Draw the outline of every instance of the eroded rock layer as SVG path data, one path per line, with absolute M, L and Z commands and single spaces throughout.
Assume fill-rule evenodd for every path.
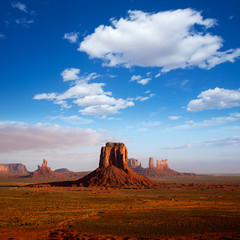
M 137 173 L 143 176 L 148 177 L 168 177 L 187 176 L 193 176 L 197 174 L 191 173 L 186 173 L 178 172 L 170 168 L 169 168 L 167 159 L 163 160 L 157 160 L 157 165 L 155 168 L 154 164 L 154 160 L 151 156 L 149 159 L 149 166 L 150 167 L 146 168 L 141 167 L 141 163 L 139 166 L 138 164 L 138 160 L 135 159 L 128 162 L 129 163 L 129 167 Z
M 16 175 L 20 176 L 29 174 L 29 172 L 27 170 L 26 166 L 22 164 L 0 164 L 0 175 Z
M 33 172 L 29 175 L 26 177 L 33 178 L 56 178 L 61 177 L 61 174 L 60 174 L 56 172 L 52 171 L 50 167 L 48 167 L 47 162 L 44 158 L 43 161 L 42 166 L 38 166 L 38 169 L 37 170 Z
M 99 166 L 97 169 L 86 176 L 76 181 L 67 181 L 61 182 L 49 183 L 46 185 L 55 186 L 71 186 L 94 187 L 117 188 L 134 188 L 132 189 L 141 188 L 157 188 L 160 184 L 136 173 L 128 167 L 128 156 L 127 149 L 123 143 L 107 143 L 105 147 L 102 147 L 100 157 Z

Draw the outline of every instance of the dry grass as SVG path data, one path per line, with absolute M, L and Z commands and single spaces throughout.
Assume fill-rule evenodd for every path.
M 207 234 L 214 233 L 223 234 L 227 233 L 240 232 L 240 190 L 228 182 L 228 187 L 219 188 L 203 187 L 175 187 L 150 190 L 105 190 L 93 189 L 72 187 L 72 188 L 55 187 L 37 188 L 28 188 L 18 187 L 24 183 L 14 180 L 9 181 L 5 180 L 0 183 L 0 235 L 5 232 L 6 236 L 11 237 L 14 231 L 51 230 L 52 234 L 64 229 L 68 232 L 90 233 L 103 235 L 126 236 L 159 238 L 162 237 L 169 238 L 173 237 L 190 236 L 198 234 Z

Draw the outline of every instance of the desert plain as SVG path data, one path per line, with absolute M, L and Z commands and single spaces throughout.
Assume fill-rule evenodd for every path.
M 240 176 L 201 176 L 197 176 L 153 179 L 161 183 L 157 189 L 132 189 L 81 187 L 52 187 L 48 185 L 31 187 L 25 185 L 50 181 L 49 179 L 36 179 L 22 178 L 0 179 L 0 240 L 11 239 L 240 239 Z

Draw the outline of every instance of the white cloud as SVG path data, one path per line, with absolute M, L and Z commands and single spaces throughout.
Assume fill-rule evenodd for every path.
M 63 76 L 63 81 L 70 81 L 79 79 L 79 78 L 78 74 L 80 73 L 80 69 L 72 68 L 68 68 L 64 70 L 61 74 L 62 78 Z
M 80 106 L 84 106 L 99 105 L 122 105 L 125 101 L 122 99 L 116 99 L 112 97 L 106 96 L 108 95 L 90 95 L 92 96 L 88 96 L 76 100 L 73 102 Z
M 70 87 L 67 91 L 57 96 L 58 99 L 66 99 L 77 98 L 77 99 L 82 97 L 94 95 L 103 94 L 111 95 L 111 92 L 104 92 L 103 87 L 106 84 L 102 83 L 88 83 L 76 82 L 74 86 Z
M 20 18 L 22 19 L 16 19 L 16 23 L 23 26 L 24 27 L 29 27 L 31 23 L 32 25 L 34 23 L 34 20 L 31 19 L 29 20 L 25 18 Z
M 103 115 L 103 116 L 115 114 L 119 113 L 119 111 L 118 110 L 127 108 L 128 107 L 134 106 L 134 103 L 131 101 L 129 101 L 123 100 L 123 102 L 122 104 L 112 105 L 106 105 L 108 104 L 102 105 L 93 105 L 85 108 L 81 110 L 78 111 L 84 115 L 92 115 L 94 116 Z
M 168 118 L 171 120 L 177 120 L 181 118 L 181 116 L 169 116 Z
M 111 97 L 112 93 L 110 92 L 105 92 L 102 88 L 106 85 L 103 83 L 88 83 L 88 81 L 95 78 L 101 76 L 94 73 L 92 73 L 86 76 L 79 77 L 78 74 L 80 70 L 72 68 L 68 68 L 63 71 L 61 75 L 62 75 L 64 81 L 67 81 L 76 79 L 70 88 L 66 91 L 62 93 L 48 93 L 36 94 L 33 99 L 40 100 L 44 99 L 48 100 L 53 101 L 54 104 L 59 104 L 63 108 L 71 108 L 67 101 L 70 101 L 75 104 L 82 108 L 78 111 L 84 115 L 103 116 L 120 113 L 119 112 L 120 109 L 124 109 L 128 107 L 134 106 L 134 102 L 130 99 L 125 100 L 120 98 L 118 99 Z
M 6 153 L 16 151 L 36 150 L 63 149 L 71 149 L 78 146 L 87 146 L 100 145 L 106 140 L 101 131 L 91 130 L 93 129 L 87 129 L 68 127 L 64 127 L 59 125 L 45 124 L 40 123 L 33 125 L 28 124 L 23 122 L 9 122 L 0 122 L 0 153 Z
M 240 49 L 231 49 L 224 52 L 219 51 L 223 45 L 223 41 L 221 37 L 207 32 L 208 29 L 216 24 L 216 20 L 212 19 L 203 19 L 201 13 L 190 8 L 171 11 L 166 11 L 155 13 L 148 13 L 140 11 L 129 11 L 127 18 L 111 19 L 111 26 L 107 26 L 101 25 L 95 29 L 94 33 L 85 37 L 81 43 L 78 50 L 86 53 L 92 58 L 98 58 L 103 60 L 103 64 L 110 66 L 115 66 L 120 65 L 126 67 L 136 66 L 147 67 L 160 67 L 162 72 L 166 72 L 178 68 L 184 69 L 190 67 L 197 67 L 205 69 L 209 69 L 218 64 L 228 61 L 232 62 L 240 56 Z
M 201 121 L 202 122 L 196 122 L 192 120 L 189 120 L 185 122 L 185 124 L 176 126 L 171 128 L 166 129 L 169 130 L 177 130 L 194 129 L 207 127 L 218 126 L 233 122 L 238 121 L 240 120 L 240 113 L 231 113 L 229 116 L 215 117 Z
M 157 78 L 161 76 L 161 73 L 159 73 L 155 75 L 155 78 Z
M 144 96 L 146 97 L 140 96 L 139 96 L 133 99 L 135 100 L 144 101 L 148 100 L 153 96 L 155 95 L 153 94 L 149 95 L 151 96 Z
M 145 85 L 149 83 L 150 80 L 151 82 L 151 78 L 144 78 L 138 81 L 137 82 L 142 85 Z
M 77 43 L 78 39 L 78 37 L 79 33 L 77 32 L 71 32 L 69 33 L 65 33 L 63 39 L 65 39 L 69 41 L 71 43 Z
M 232 146 L 240 146 L 240 137 L 236 136 L 231 136 L 233 137 L 229 137 L 224 139 L 215 139 L 208 141 L 204 142 L 204 145 L 208 147 L 211 146 L 221 147 Z
M 45 93 L 41 93 L 43 94 L 38 94 L 34 96 L 35 101 L 36 100 L 40 100 L 44 99 L 51 100 L 58 98 L 57 97 L 56 93 L 47 93 L 49 94 Z
M 24 12 L 27 13 L 28 13 L 26 5 L 20 2 L 15 2 L 10 5 L 14 8 L 20 9 L 19 10 Z
M 85 118 L 75 115 L 68 116 L 64 116 L 60 115 L 61 116 L 53 116 L 49 117 L 50 120 L 54 120 L 58 119 L 68 123 L 76 125 L 83 124 L 89 124 L 93 122 L 93 120 Z
M 153 80 L 150 78 L 143 78 L 139 75 L 133 75 L 131 78 L 130 82 L 134 81 L 138 81 L 136 82 L 142 85 L 145 85 L 149 83 L 149 81 Z
M 215 66 L 225 62 L 231 62 L 231 63 L 235 62 L 236 59 L 240 57 L 240 48 L 236 49 L 230 49 L 224 52 L 218 52 L 213 56 L 210 58 L 204 63 L 203 62 L 201 68 L 209 69 L 213 68 Z
M 87 107 L 78 111 L 85 115 L 104 115 L 104 116 L 118 113 L 118 110 L 128 108 L 126 107 L 134 106 L 134 102 L 128 100 L 118 99 L 113 98 L 115 97 L 110 97 L 106 95 L 90 95 L 92 96 L 87 96 L 83 98 L 75 100 L 74 103 L 75 103 L 79 106 Z
M 196 112 L 204 110 L 213 109 L 219 109 L 230 108 L 240 106 L 240 89 L 236 90 L 230 90 L 216 87 L 215 89 L 210 89 L 203 92 L 197 96 L 198 99 L 193 100 L 188 103 L 187 110 L 192 112 Z
M 133 81 L 138 81 L 142 78 L 141 77 L 140 75 L 133 75 L 131 78 L 130 82 Z
M 221 139 L 213 139 L 208 141 L 193 143 L 189 144 L 189 143 L 184 145 L 178 146 L 172 146 L 163 148 L 161 149 L 170 150 L 176 150 L 192 148 L 200 148 L 217 147 L 239 147 L 240 145 L 240 137 L 238 136 L 231 136 L 233 137 L 229 137 Z
M 144 101 L 148 100 L 156 95 L 154 93 L 150 93 L 149 89 L 148 91 L 145 92 L 145 94 L 150 94 L 147 96 L 142 97 L 144 96 L 138 96 L 134 98 L 128 98 L 128 100 L 134 101 L 132 100 L 140 101 Z

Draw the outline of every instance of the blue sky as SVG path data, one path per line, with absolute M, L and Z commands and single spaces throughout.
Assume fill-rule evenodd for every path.
M 98 165 L 100 147 L 108 141 L 124 142 L 128 149 L 129 155 L 142 161 L 142 166 L 147 166 L 149 156 L 157 160 L 168 159 L 170 167 L 176 170 L 204 173 L 221 172 L 240 172 L 240 46 L 239 17 L 240 5 L 238 0 L 222 1 L 216 0 L 206 1 L 148 0 L 102 1 L 52 0 L 18 1 L 2 0 L 0 4 L 0 47 L 1 59 L 0 70 L 1 74 L 0 83 L 0 163 L 23 163 L 32 171 L 45 157 L 53 169 L 64 167 L 77 171 L 95 169 Z

